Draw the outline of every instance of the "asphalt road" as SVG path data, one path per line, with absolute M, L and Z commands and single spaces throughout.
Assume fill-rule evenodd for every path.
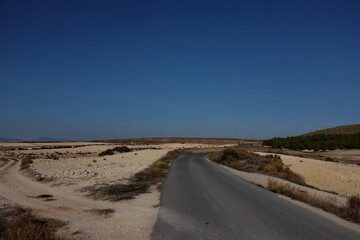
M 186 240 L 213 239 L 219 240 L 226 239 L 264 239 L 268 240 L 279 239 L 283 240 L 312 239 L 320 240 L 324 239 L 333 240 L 360 239 L 360 233 L 337 224 L 331 220 L 303 207 L 297 205 L 253 184 L 249 183 L 220 166 L 205 159 L 205 154 L 193 154 L 177 158 L 173 163 L 162 190 L 161 199 L 161 205 L 157 221 L 154 228 L 152 240 L 173 240 L 182 239 Z

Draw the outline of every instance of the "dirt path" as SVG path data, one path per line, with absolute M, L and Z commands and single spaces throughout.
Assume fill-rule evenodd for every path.
M 158 202 L 159 194 L 156 190 L 148 194 L 144 194 L 139 198 L 133 200 L 121 202 L 117 202 L 97 201 L 63 192 L 57 188 L 51 187 L 45 184 L 35 182 L 24 176 L 19 172 L 20 162 L 9 159 L 8 163 L 0 168 L 0 195 L 3 199 L 0 202 L 9 202 L 13 204 L 17 204 L 34 209 L 36 214 L 46 217 L 63 220 L 69 224 L 62 231 L 69 233 L 78 238 L 95 239 L 135 239 L 150 239 L 153 225 L 156 219 L 158 209 L 153 207 L 154 203 Z M 94 209 L 113 209 L 115 212 L 106 217 L 97 215 L 88 211 Z M 37 196 L 46 194 L 53 196 L 50 198 L 37 198 Z

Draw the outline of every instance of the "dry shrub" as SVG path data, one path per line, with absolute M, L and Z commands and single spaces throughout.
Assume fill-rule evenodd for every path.
M 130 152 L 133 150 L 131 149 L 126 146 L 119 146 L 121 147 L 116 147 L 111 150 L 122 153 L 126 152 Z
M 348 203 L 346 207 L 345 214 L 347 217 L 355 222 L 359 223 L 360 221 L 360 197 L 358 196 L 351 196 L 348 201 Z
M 4 227 L 0 233 L 0 239 L 9 240 L 22 240 L 26 239 L 37 240 L 60 240 L 55 234 L 57 229 L 64 225 L 62 222 L 50 219 L 37 218 L 32 212 L 31 209 L 26 209 L 19 206 L 14 206 L 9 213 L 8 219 L 5 223 Z
M 256 172 L 265 174 L 285 179 L 302 185 L 306 185 L 304 178 L 302 176 L 291 171 L 290 168 L 284 165 L 280 157 L 276 155 L 269 155 L 263 156 L 247 151 L 243 149 L 238 150 L 230 148 L 224 150 L 210 155 L 209 158 L 216 162 L 238 170 L 249 172 Z
M 326 157 L 325 160 L 326 161 L 335 162 L 335 159 L 334 159 L 330 157 Z
M 33 159 L 35 159 L 35 157 L 31 155 L 27 155 L 22 158 L 21 159 L 21 169 L 24 169 L 30 166 L 31 163 L 33 163 Z
M 338 216 L 356 223 L 360 223 L 360 196 L 351 196 L 348 200 L 346 206 L 339 206 L 334 199 L 325 199 L 301 190 L 295 187 L 288 184 L 282 184 L 277 181 L 269 179 L 267 189 L 273 192 L 281 194 L 289 197 L 293 199 L 301 201 L 313 206 L 320 208 L 326 211 L 337 215 Z
M 59 158 L 59 157 L 55 155 L 51 155 L 47 157 L 54 160 L 58 160 Z
M 272 163 L 265 165 L 262 169 L 262 171 L 266 173 L 281 172 L 283 170 L 283 166 L 282 162 L 272 162 Z
M 121 147 L 116 147 L 112 149 L 108 149 L 100 153 L 99 152 L 99 156 L 112 155 L 115 153 L 113 152 L 118 152 L 122 153 L 126 152 L 130 152 L 133 150 L 125 146 L 119 146 Z
M 101 156 L 112 155 L 115 153 L 111 150 L 113 149 L 108 149 L 98 154 L 98 156 Z
M 116 211 L 113 209 L 108 208 L 106 209 L 97 209 L 85 210 L 85 212 L 89 212 L 93 214 L 101 216 L 108 217 Z

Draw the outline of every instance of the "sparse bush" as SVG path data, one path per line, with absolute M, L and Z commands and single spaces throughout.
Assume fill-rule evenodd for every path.
M 235 169 L 244 171 L 249 172 L 257 172 L 285 179 L 299 184 L 306 185 L 304 178 L 300 175 L 293 172 L 288 167 L 284 165 L 280 157 L 276 155 L 270 155 L 262 156 L 242 149 L 238 150 L 228 148 L 223 151 L 211 154 L 209 157 L 212 161 L 222 164 Z
M 122 153 L 126 152 L 130 152 L 133 150 L 125 146 L 119 146 L 121 147 L 116 147 L 112 149 L 108 149 L 100 153 L 99 152 L 99 156 L 112 155 L 115 153 L 113 152 L 118 152 Z
M 8 240 L 22 240 L 26 239 L 37 240 L 58 240 L 62 239 L 56 236 L 55 235 L 56 230 L 64 225 L 62 222 L 50 219 L 38 218 L 32 213 L 31 209 L 26 209 L 19 206 L 14 206 L 12 209 L 8 210 L 7 215 L 6 221 L 1 221 L 3 226 L 0 230 L 0 239 Z
M 130 152 L 133 150 L 125 146 L 119 146 L 121 147 L 116 147 L 111 150 L 122 153 L 126 152 Z
M 111 155 L 115 154 L 114 153 L 112 149 L 108 149 L 104 151 L 100 153 L 99 152 L 99 156 Z
M 48 160 L 49 159 L 58 160 L 59 158 L 59 157 L 53 154 L 51 155 L 47 155 Z
M 21 169 L 24 169 L 30 166 L 31 163 L 33 163 L 33 159 L 35 159 L 35 157 L 31 155 L 28 155 L 22 158 L 21 159 Z
M 96 215 L 107 217 L 116 211 L 113 209 L 108 208 L 106 209 L 97 209 L 85 210 L 85 212 L 89 212 Z
M 346 215 L 347 217 L 355 222 L 360 223 L 360 197 L 358 196 L 351 196 L 348 201 L 348 203 L 346 207 Z
M 326 161 L 335 162 L 335 160 L 334 159 L 330 157 L 326 157 L 325 160 Z

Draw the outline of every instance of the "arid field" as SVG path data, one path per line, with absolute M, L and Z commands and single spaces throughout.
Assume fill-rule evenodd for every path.
M 116 144 L 78 142 L 74 143 L 0 143 L 0 190 L 0 213 L 11 206 L 18 205 L 31 208 L 36 215 L 60 220 L 66 223 L 65 227 L 61 228 L 60 233 L 70 239 L 149 239 L 157 215 L 160 192 L 153 186 L 148 193 L 142 194 L 133 199 L 119 202 L 105 201 L 101 199 L 92 199 L 84 189 L 88 187 L 127 183 L 129 178 L 147 167 L 170 151 L 176 149 L 193 149 L 198 150 L 216 148 L 223 148 L 229 145 L 178 143 L 147 145 L 133 145 L 127 146 L 133 151 L 121 153 L 115 151 L 113 155 L 98 156 L 100 152 L 120 146 Z M 14 161 L 17 159 L 29 159 L 29 163 L 22 165 L 21 161 Z
M 154 185 L 145 193 L 128 200 L 112 201 L 94 197 L 89 190 L 119 184 L 131 184 L 130 178 L 151 165 L 170 151 L 177 149 L 190 149 L 194 152 L 218 151 L 234 144 L 221 144 L 171 143 L 163 144 L 127 145 L 129 152 L 119 152 L 115 151 L 110 155 L 98 155 L 104 151 L 122 146 L 116 143 L 74 142 L 70 143 L 0 143 L 0 204 L 0 214 L 10 207 L 18 205 L 31 208 L 35 215 L 60 220 L 66 224 L 60 229 L 59 234 L 70 239 L 99 239 L 101 235 L 109 239 L 149 239 L 157 216 L 160 192 Z M 326 161 L 279 154 L 284 164 L 289 166 L 291 170 L 305 178 L 306 183 L 320 189 L 336 193 L 346 197 L 360 194 L 360 165 Z M 359 150 L 337 150 L 323 153 L 334 159 L 358 159 Z M 268 177 L 260 174 L 239 172 L 237 174 L 250 181 L 266 185 Z M 270 153 L 259 152 L 258 154 L 265 155 Z M 346 201 L 339 196 L 339 202 Z

